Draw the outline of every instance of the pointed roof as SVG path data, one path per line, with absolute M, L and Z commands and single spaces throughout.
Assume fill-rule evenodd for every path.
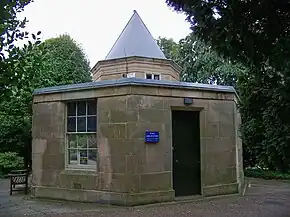
M 135 56 L 153 58 L 162 59 L 166 59 L 166 58 L 142 20 L 135 9 L 132 16 L 120 35 L 107 55 L 105 59 L 114 59 Z

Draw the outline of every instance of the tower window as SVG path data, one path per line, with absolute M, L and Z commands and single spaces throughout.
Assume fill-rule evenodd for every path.
M 147 72 L 146 77 L 146 79 L 152 79 L 152 74 L 148 74 Z
M 154 76 L 154 80 L 160 80 L 160 75 L 156 74 Z
M 160 80 L 160 74 L 148 73 L 146 73 L 145 76 L 146 79 L 153 80 Z

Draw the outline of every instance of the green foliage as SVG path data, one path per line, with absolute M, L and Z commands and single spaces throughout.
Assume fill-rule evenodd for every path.
M 43 70 L 46 72 L 41 74 L 40 82 L 42 82 L 42 87 L 47 86 L 52 86 L 66 84 L 80 83 L 85 82 L 89 82 L 92 80 L 91 78 L 89 62 L 80 45 L 79 45 L 68 35 L 62 35 L 58 37 L 46 40 L 43 45 L 45 52 L 44 56 L 45 60 L 43 63 Z
M 20 156 L 26 156 L 30 157 L 31 143 L 31 128 L 32 106 L 32 92 L 36 88 L 66 84 L 86 82 L 91 80 L 90 69 L 89 64 L 82 49 L 73 39 L 66 35 L 47 40 L 37 46 L 34 45 L 29 51 L 25 51 L 25 55 L 23 57 L 23 64 L 18 67 L 23 67 L 25 72 L 20 80 L 21 82 L 15 87 L 11 88 L 12 94 L 0 103 L 0 152 L 12 151 L 20 154 Z
M 210 42 L 213 47 L 220 52 L 235 59 L 241 60 L 248 65 L 250 63 L 256 66 L 262 66 L 266 61 L 271 66 L 275 68 L 280 68 L 288 65 L 290 42 L 289 33 L 290 21 L 289 13 L 290 2 L 277 0 L 269 1 L 260 0 L 250 1 L 237 0 L 235 1 L 226 1 L 214 0 L 210 1 L 198 0 L 165 0 L 168 5 L 178 11 L 182 11 L 187 15 L 187 19 L 191 24 L 195 33 L 205 40 Z
M 285 180 L 290 180 L 290 173 L 284 173 L 276 172 L 268 170 L 266 170 L 258 168 L 248 168 L 243 172 L 245 172 L 245 176 L 250 177 L 266 179 L 270 179 Z
M 17 86 L 25 73 L 25 68 L 22 67 L 26 65 L 23 58 L 26 54 L 26 53 L 32 50 L 34 46 L 40 43 L 39 39 L 40 32 L 31 35 L 32 37 L 31 41 L 24 45 L 24 48 L 21 48 L 15 45 L 17 41 L 28 39 L 30 36 L 28 32 L 24 31 L 24 28 L 27 21 L 26 19 L 22 20 L 17 20 L 17 13 L 22 12 L 25 6 L 32 2 L 32 0 L 0 0 L 0 12 L 1 16 L 0 23 L 0 96 L 2 100 L 13 93 L 13 87 Z
M 239 106 L 242 117 L 242 126 L 241 130 L 243 142 L 245 165 L 250 166 L 260 165 L 276 171 L 284 172 L 290 170 L 290 121 L 288 117 L 290 105 L 290 63 L 289 65 L 290 49 L 290 13 L 288 9 L 290 5 L 290 1 L 264 1 L 260 0 L 252 1 L 223 1 L 215 0 L 211 1 L 197 0 L 188 1 L 186 0 L 166 0 L 168 5 L 178 11 L 182 11 L 186 14 L 188 22 L 191 23 L 194 34 L 201 38 L 215 50 L 233 61 L 237 61 L 243 64 L 249 69 L 238 75 L 238 88 L 241 101 Z
M 0 174 L 7 174 L 12 170 L 16 170 L 23 169 L 24 164 L 23 163 L 23 157 L 19 157 L 17 153 L 15 152 L 6 152 L 4 153 L 0 153 Z
M 244 73 L 245 69 L 241 64 L 237 64 L 232 62 L 228 59 L 222 57 L 216 52 L 208 45 L 192 33 L 182 39 L 177 43 L 170 39 L 162 38 L 160 37 L 157 42 L 161 49 L 164 53 L 166 57 L 173 60 L 181 66 L 183 70 L 181 73 L 181 80 L 185 81 L 203 83 L 226 85 L 236 86 L 237 78 L 238 74 Z
M 166 58 L 176 61 L 180 60 L 179 59 L 179 49 L 180 47 L 178 43 L 177 43 L 171 38 L 168 39 L 163 37 L 159 37 L 157 40 L 157 43 L 160 48 L 163 52 L 166 57 Z

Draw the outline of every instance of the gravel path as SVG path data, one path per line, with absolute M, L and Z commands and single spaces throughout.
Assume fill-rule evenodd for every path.
M 66 217 L 70 216 L 75 217 L 91 216 L 106 217 L 178 217 L 241 217 L 290 217 L 290 182 L 276 181 L 270 181 L 255 179 L 248 180 L 250 181 L 244 197 L 236 196 L 230 196 L 196 200 L 192 201 L 178 201 L 170 203 L 148 205 L 128 208 L 124 207 L 110 206 L 95 204 L 80 203 L 40 200 L 32 199 L 16 193 L 10 197 L 8 190 L 8 180 L 0 180 L 0 216 L 6 217 L 19 216 L 38 216 Z

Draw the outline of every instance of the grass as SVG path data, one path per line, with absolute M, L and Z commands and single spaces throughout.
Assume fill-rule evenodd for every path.
M 245 176 L 250 177 L 266 179 L 268 180 L 271 179 L 286 180 L 290 180 L 290 172 L 286 173 L 281 173 L 279 172 L 266 170 L 258 168 L 248 168 L 246 169 L 245 170 Z

